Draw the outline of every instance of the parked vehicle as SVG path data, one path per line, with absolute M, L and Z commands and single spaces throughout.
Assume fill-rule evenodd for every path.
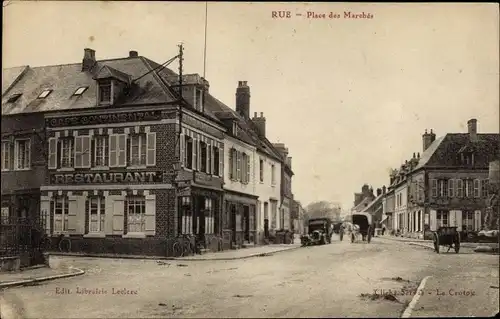
M 437 254 L 441 251 L 439 246 L 448 246 L 447 253 L 452 247 L 456 251 L 454 252 L 459 253 L 460 247 L 460 234 L 457 230 L 457 227 L 439 227 L 437 231 L 433 233 L 434 248 Z
M 352 222 L 354 225 L 353 229 L 351 233 L 351 243 L 353 243 L 357 240 L 361 239 L 363 241 L 370 243 L 373 235 L 374 227 L 371 214 L 362 212 L 352 213 Z
M 327 243 L 331 243 L 331 239 L 333 232 L 332 222 L 330 218 L 313 218 L 308 220 L 308 234 L 301 236 L 301 242 L 302 246 L 313 245 L 319 244 L 322 245 Z

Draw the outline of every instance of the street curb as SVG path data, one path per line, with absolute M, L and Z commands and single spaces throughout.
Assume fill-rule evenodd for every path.
M 250 255 L 238 257 L 216 258 L 201 258 L 177 257 L 151 256 L 122 255 L 111 255 L 89 254 L 65 253 L 48 253 L 49 256 L 69 257 L 92 258 L 100 258 L 123 259 L 148 260 L 160 260 L 183 261 L 219 261 L 237 260 L 251 258 L 256 257 L 269 256 L 281 252 L 294 250 L 303 247 L 299 246 L 297 247 L 287 248 L 283 249 L 265 253 L 255 253 Z
M 411 314 L 419 299 L 421 294 L 423 294 L 422 292 L 428 279 L 432 277 L 433 276 L 427 276 L 421 281 L 415 295 L 413 297 L 411 301 L 403 313 L 401 317 L 402 318 L 410 318 Z
M 471 249 L 475 248 L 479 246 L 484 246 L 489 247 L 493 249 L 498 249 L 498 243 L 479 243 L 461 242 L 461 247 L 467 248 L 471 248 Z M 424 244 L 426 243 L 430 244 L 434 242 L 431 240 L 417 240 L 419 239 L 411 240 L 399 240 L 391 238 L 387 238 L 382 237 L 382 239 L 409 244 Z
M 239 257 L 223 258 L 198 258 L 200 259 L 192 258 L 188 258 L 184 259 L 183 257 L 175 258 L 174 259 L 174 260 L 181 261 L 222 261 L 239 260 L 257 257 L 260 257 L 271 256 L 277 253 L 288 251 L 296 250 L 297 249 L 302 248 L 302 246 L 297 246 L 299 247 L 288 248 L 265 253 L 257 253 L 249 255 Z
M 76 270 L 76 272 L 71 273 L 67 274 L 63 274 L 50 276 L 42 277 L 31 279 L 23 280 L 12 282 L 4 283 L 0 284 L 0 289 L 5 288 L 7 288 L 17 286 L 23 286 L 29 284 L 48 281 L 53 280 L 72 277 L 83 275 L 85 271 L 78 268 L 73 267 L 70 269 Z

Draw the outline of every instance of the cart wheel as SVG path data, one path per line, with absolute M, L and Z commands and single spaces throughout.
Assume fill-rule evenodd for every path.
M 433 238 L 434 236 L 434 248 L 437 254 L 438 253 L 439 255 L 439 238 L 437 234 L 438 233 L 434 233 Z
M 367 236 L 367 242 L 369 243 L 371 242 L 372 232 L 371 234 L 371 229 L 369 228 Z
M 455 236 L 454 248 L 456 253 L 458 254 L 460 249 L 460 234 L 458 231 Z

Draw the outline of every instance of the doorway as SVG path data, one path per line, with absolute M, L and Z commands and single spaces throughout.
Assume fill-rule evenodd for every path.
M 231 228 L 231 232 L 232 242 L 236 242 L 236 205 L 232 204 L 231 205 L 230 222 Z
M 249 223 L 250 211 L 250 207 L 246 205 L 245 204 L 243 211 L 243 218 L 242 223 L 243 223 L 242 227 L 244 232 L 244 241 L 249 242 L 250 240 L 250 232 Z

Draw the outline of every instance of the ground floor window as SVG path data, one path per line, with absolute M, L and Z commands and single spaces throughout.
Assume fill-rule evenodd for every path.
M 184 196 L 179 198 L 179 228 L 178 230 L 180 234 L 192 234 L 193 232 L 193 219 L 191 205 L 191 197 L 187 196 Z
M 436 218 L 437 222 L 437 227 L 445 227 L 449 226 L 449 212 L 444 210 L 439 210 L 438 209 Z
M 127 229 L 127 233 L 141 233 L 145 231 L 145 196 L 130 196 L 126 198 Z
M 101 196 L 90 196 L 87 200 L 87 207 L 86 211 L 88 218 L 88 229 L 89 233 L 104 232 L 105 214 L 105 198 Z
M 474 231 L 475 229 L 475 215 L 473 211 L 462 211 L 462 230 L 465 231 Z
M 213 234 L 215 231 L 215 221 L 214 200 L 210 198 L 205 198 L 205 233 L 208 234 Z
M 67 196 L 55 196 L 51 201 L 51 211 L 54 217 L 53 222 L 53 228 L 54 232 L 61 232 L 68 231 L 68 224 L 69 202 Z
M 9 222 L 9 207 L 2 207 L 1 209 L 0 222 L 3 224 L 5 224 Z

